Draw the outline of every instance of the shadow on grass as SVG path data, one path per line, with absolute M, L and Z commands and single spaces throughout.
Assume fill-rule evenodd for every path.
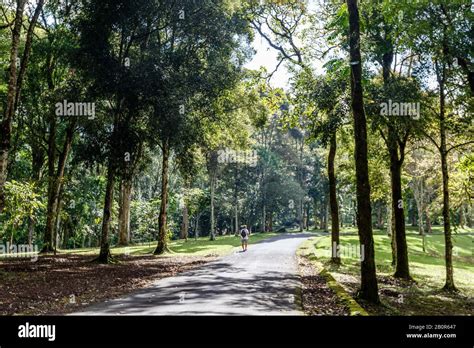
M 410 271 L 416 283 L 405 283 L 392 277 L 395 270 L 391 263 L 392 256 L 391 254 L 390 239 L 382 236 L 375 236 L 376 263 L 380 294 L 384 306 L 372 306 L 361 302 L 367 310 L 373 314 L 386 315 L 474 315 L 474 297 L 467 295 L 472 293 L 473 289 L 472 281 L 458 278 L 459 293 L 447 293 L 441 290 L 445 275 L 444 244 L 443 235 L 428 236 L 427 252 L 422 251 L 421 237 L 414 234 L 408 234 L 407 239 L 409 249 Z M 356 258 L 342 258 L 342 266 L 334 267 L 329 261 L 329 236 L 316 243 L 315 248 L 319 261 L 323 263 L 326 268 L 335 274 L 354 297 L 360 284 L 360 264 Z M 474 269 L 472 257 L 455 255 L 453 259 L 455 271 L 455 275 L 472 278 Z M 455 236 L 455 244 L 461 251 L 469 249 L 472 239 L 468 236 Z M 343 236 L 340 244 L 358 245 L 358 236 Z

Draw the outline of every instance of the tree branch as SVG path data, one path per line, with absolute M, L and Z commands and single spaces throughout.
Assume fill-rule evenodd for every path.
M 458 144 L 451 147 L 445 152 L 447 153 L 451 152 L 450 151 L 455 149 L 461 147 L 471 144 L 474 144 L 474 140 L 473 140 L 463 143 Z
M 438 150 L 439 151 L 441 151 L 441 148 L 437 143 L 432 136 L 427 133 L 426 131 L 422 130 L 421 132 L 433 143 Z

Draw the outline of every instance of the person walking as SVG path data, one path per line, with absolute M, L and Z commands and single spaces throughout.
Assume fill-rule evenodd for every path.
M 246 225 L 242 225 L 241 228 L 240 234 L 241 238 L 242 250 L 243 252 L 247 251 L 248 246 L 248 242 L 250 233 Z

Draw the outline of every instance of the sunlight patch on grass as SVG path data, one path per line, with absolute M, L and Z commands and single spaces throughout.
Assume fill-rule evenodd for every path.
M 444 235 L 440 234 L 426 235 L 426 253 L 422 249 L 422 237 L 414 232 L 407 232 L 407 240 L 411 275 L 419 284 L 435 290 L 443 287 L 445 279 L 444 240 Z M 468 296 L 474 296 L 474 257 L 472 253 L 473 241 L 473 235 L 465 235 L 453 234 L 453 241 L 454 247 L 453 254 L 454 276 L 456 287 Z M 346 250 L 352 250 L 359 247 L 359 240 L 357 235 L 342 235 L 340 239 L 342 264 L 336 272 L 353 274 L 357 276 L 360 274 L 358 257 L 344 252 Z M 378 275 L 392 275 L 394 270 L 391 264 L 392 257 L 391 252 L 390 238 L 384 234 L 375 234 L 374 238 L 377 269 Z M 323 263 L 329 261 L 331 253 L 330 244 L 330 235 L 315 239 L 315 254 Z
M 241 243 L 240 236 L 228 235 L 226 236 L 216 236 L 216 241 L 210 241 L 208 237 L 201 237 L 196 240 L 192 238 L 186 240 L 174 240 L 169 242 L 168 246 L 172 253 L 167 253 L 162 256 L 169 257 L 176 255 L 190 256 L 188 255 L 203 256 L 208 255 L 221 256 L 230 253 L 235 248 L 239 247 Z M 122 247 L 112 247 L 110 252 L 114 255 L 122 254 L 131 255 L 144 255 L 153 253 L 156 247 L 156 241 L 144 243 Z M 79 249 L 60 250 L 61 253 L 66 253 L 86 255 L 93 255 L 98 254 L 100 248 L 85 248 Z M 270 233 L 253 233 L 250 237 L 249 244 L 253 244 L 265 239 L 278 235 L 277 233 Z

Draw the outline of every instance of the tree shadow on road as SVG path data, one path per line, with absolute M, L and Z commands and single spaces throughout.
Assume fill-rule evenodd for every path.
M 216 262 L 205 266 L 205 268 L 192 270 L 178 276 L 160 281 L 154 286 L 146 289 L 140 290 L 126 297 L 89 307 L 86 314 L 110 315 L 124 314 L 131 315 L 190 315 L 201 314 L 208 315 L 269 314 L 288 313 L 295 314 L 296 308 L 294 297 L 294 292 L 299 279 L 293 273 L 273 271 L 258 275 L 246 274 L 242 276 L 243 268 L 236 268 L 226 262 Z

